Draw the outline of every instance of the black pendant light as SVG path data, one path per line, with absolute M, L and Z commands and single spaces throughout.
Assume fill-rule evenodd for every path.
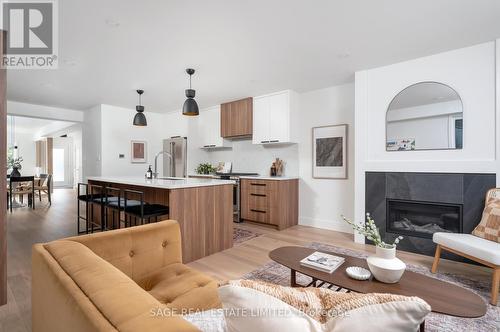
M 134 117 L 133 121 L 133 125 L 136 126 L 147 126 L 147 121 L 145 116 L 143 112 L 144 112 L 144 106 L 141 105 L 141 96 L 144 92 L 144 90 L 137 90 L 137 92 L 139 95 L 139 105 L 136 106 L 136 110 L 137 112 Z
M 185 89 L 185 94 L 187 98 L 183 106 L 182 114 L 188 116 L 195 116 L 199 115 L 199 110 L 198 106 L 196 102 L 193 98 L 195 97 L 195 90 L 191 89 L 191 77 L 195 72 L 195 70 L 189 68 L 185 70 L 189 76 L 189 89 Z

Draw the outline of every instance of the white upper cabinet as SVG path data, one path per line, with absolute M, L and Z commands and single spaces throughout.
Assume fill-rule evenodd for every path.
M 201 110 L 197 120 L 198 124 L 198 133 L 200 140 L 200 148 L 209 149 L 227 147 L 231 147 L 231 142 L 221 137 L 220 134 L 221 130 L 220 129 L 221 124 L 220 113 L 220 105 L 219 105 L 203 110 Z
M 269 127 L 270 123 L 269 112 L 269 98 L 258 97 L 253 99 L 253 129 L 252 140 L 253 144 L 262 144 L 269 140 Z
M 297 97 L 296 93 L 290 90 L 283 91 L 253 98 L 253 144 L 296 143 L 297 127 Z

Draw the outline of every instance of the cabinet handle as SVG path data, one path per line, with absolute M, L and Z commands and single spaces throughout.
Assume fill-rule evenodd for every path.
M 266 143 L 269 143 L 271 141 L 263 141 L 259 142 L 264 144 Z
M 262 213 L 266 213 L 266 211 L 254 209 L 249 209 L 253 212 Z
M 263 197 L 267 197 L 267 195 L 265 194 L 258 194 L 252 193 L 249 195 L 254 196 Z
M 272 140 L 268 142 L 272 143 L 277 143 L 280 141 L 278 140 Z
M 266 184 L 264 183 L 250 183 L 250 185 L 255 186 L 266 186 Z

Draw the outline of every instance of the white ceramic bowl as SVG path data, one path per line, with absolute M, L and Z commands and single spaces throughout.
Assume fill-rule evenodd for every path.
M 369 279 L 371 275 L 370 271 L 364 268 L 356 266 L 353 266 L 346 268 L 346 272 L 348 275 L 350 277 L 357 280 L 367 280 Z

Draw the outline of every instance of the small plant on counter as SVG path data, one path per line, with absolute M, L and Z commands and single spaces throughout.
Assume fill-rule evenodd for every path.
M 216 169 L 217 168 L 213 167 L 210 163 L 201 163 L 203 164 L 199 164 L 195 171 L 196 171 L 197 174 L 200 174 L 207 175 L 215 173 Z
M 379 247 L 388 249 L 397 247 L 396 246 L 403 238 L 402 236 L 398 236 L 394 241 L 393 244 L 388 244 L 382 241 L 379 231 L 378 227 L 376 226 L 374 221 L 371 217 L 369 213 L 366 213 L 366 221 L 364 225 L 365 226 L 359 225 L 348 219 L 342 215 L 343 220 L 349 224 L 352 228 L 360 234 L 364 235 L 368 240 L 372 241 L 375 245 Z

